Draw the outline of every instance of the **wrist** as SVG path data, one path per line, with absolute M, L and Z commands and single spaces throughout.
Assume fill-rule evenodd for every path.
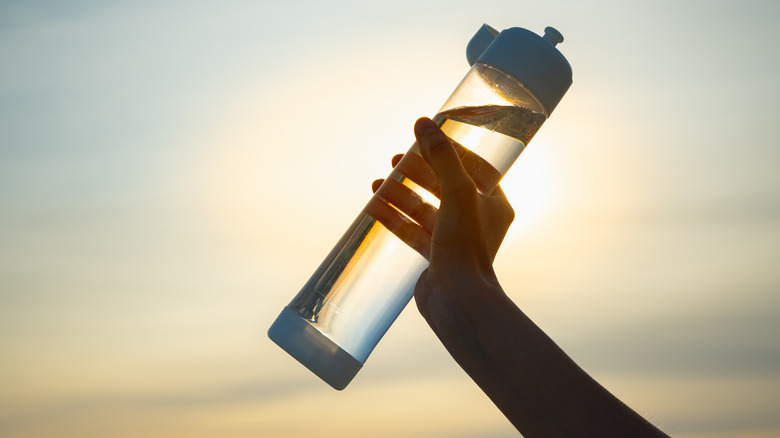
M 458 331 L 464 328 L 473 332 L 477 330 L 479 325 L 494 318 L 509 306 L 514 306 L 505 293 L 492 268 L 488 270 L 479 271 L 471 275 L 464 275 L 460 272 L 448 275 L 427 271 L 421 279 L 415 292 L 416 303 L 421 314 L 438 335 L 442 332 Z

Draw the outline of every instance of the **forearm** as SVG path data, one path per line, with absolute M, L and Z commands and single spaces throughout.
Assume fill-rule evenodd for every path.
M 525 437 L 656 437 L 666 436 L 608 392 L 577 365 L 507 297 L 494 278 L 489 276 L 472 281 L 459 283 L 454 291 L 432 294 L 421 309 L 424 317 L 453 357 Z

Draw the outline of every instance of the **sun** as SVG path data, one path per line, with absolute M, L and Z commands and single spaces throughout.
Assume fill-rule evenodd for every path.
M 549 215 L 558 198 L 556 183 L 557 182 L 551 154 L 544 146 L 543 142 L 532 142 L 523 152 L 502 180 L 500 184 L 515 211 L 515 219 L 509 231 L 509 235 L 530 233 L 543 219 Z

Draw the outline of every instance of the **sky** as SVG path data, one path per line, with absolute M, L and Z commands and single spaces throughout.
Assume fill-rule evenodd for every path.
M 268 340 L 265 332 L 283 307 L 292 299 L 370 197 L 370 182 L 389 173 L 391 156 L 411 146 L 414 119 L 433 115 L 466 73 L 465 45 L 484 22 L 498 29 L 520 26 L 539 33 L 552 25 L 566 37 L 558 47 L 574 67 L 574 85 L 501 183 L 518 214 L 494 265 L 508 295 L 588 372 L 625 402 L 673 436 L 696 438 L 763 438 L 780 436 L 780 187 L 778 122 L 780 114 L 780 2 L 760 1 L 393 1 L 6 1 L 0 9 L 0 437 L 303 437 L 510 437 L 519 435 L 449 356 L 412 305 L 403 312 L 347 389 L 335 392 Z

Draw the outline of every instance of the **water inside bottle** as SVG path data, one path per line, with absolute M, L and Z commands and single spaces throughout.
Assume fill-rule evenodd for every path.
M 519 156 L 525 147 L 546 120 L 546 116 L 526 108 L 513 106 L 486 105 L 485 106 L 460 107 L 441 112 L 435 116 L 433 120 L 438 123 L 447 135 L 482 158 L 503 176 Z
M 371 216 L 361 213 L 299 293 L 288 306 L 356 359 L 363 363 L 384 334 L 413 296 L 414 286 L 419 276 L 428 264 L 426 259 L 395 236 Z M 489 105 L 485 106 L 456 108 L 439 113 L 434 119 L 448 136 L 481 157 L 488 167 L 481 171 L 497 173 L 494 184 L 504 175 L 545 120 L 546 116 L 521 107 Z M 431 196 L 421 187 L 397 172 L 392 172 L 389 178 L 396 178 L 425 198 Z M 492 187 L 482 187 L 482 191 L 492 191 Z M 409 153 L 417 153 L 415 144 Z

